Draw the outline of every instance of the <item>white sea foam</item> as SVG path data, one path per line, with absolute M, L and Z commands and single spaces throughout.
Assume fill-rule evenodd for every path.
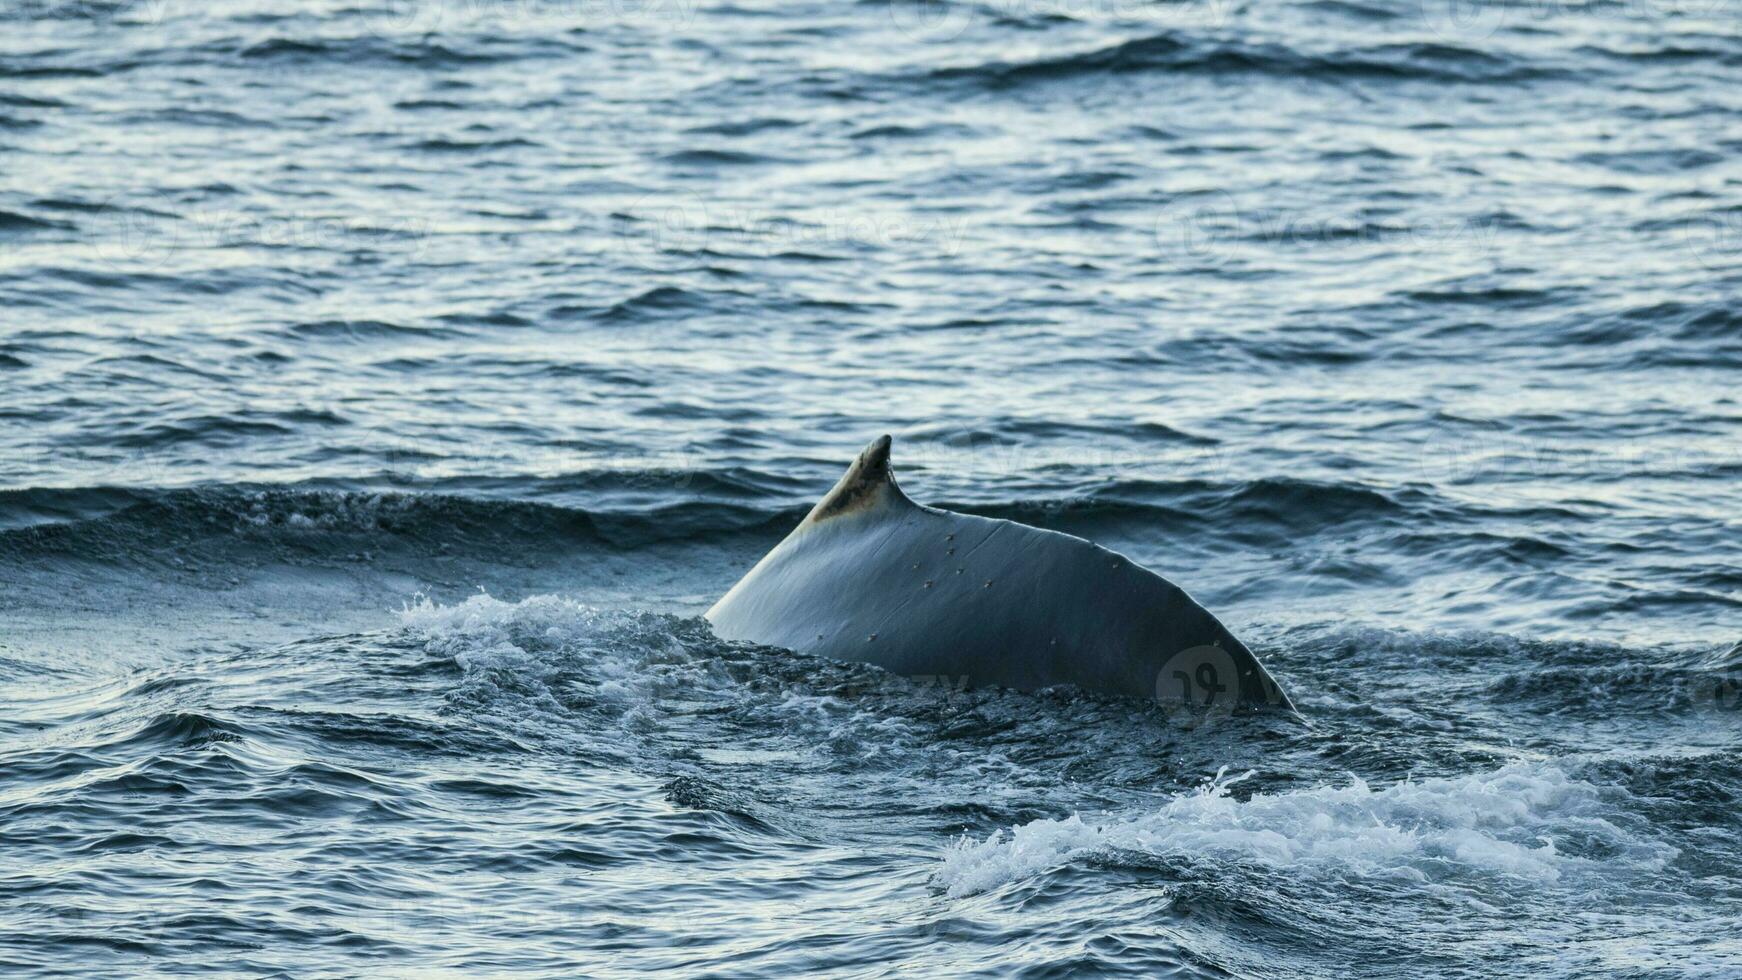
M 671 690 L 678 683 L 693 688 L 714 683 L 705 664 L 697 663 L 665 623 L 644 623 L 635 613 L 602 611 L 568 598 L 545 594 L 510 603 L 481 592 L 455 605 L 440 605 L 424 597 L 402 609 L 401 622 L 421 638 L 427 650 L 451 657 L 466 673 L 469 683 L 499 695 L 508 692 L 537 701 L 577 700 L 629 710 Z
M 599 613 L 589 606 L 556 596 L 544 595 L 510 603 L 481 592 L 456 605 L 440 605 L 421 595 L 401 610 L 401 624 L 423 635 L 429 644 L 462 655 L 481 646 L 491 647 L 542 634 L 545 639 L 558 642 L 597 622 Z
M 1640 869 L 1658 868 L 1676 855 L 1672 848 L 1642 839 L 1616 821 L 1619 812 L 1598 787 L 1573 777 L 1554 764 L 1517 763 L 1486 773 L 1403 782 L 1377 790 L 1361 779 L 1236 800 L 1230 788 L 1246 776 L 1217 778 L 1198 791 L 1181 795 L 1151 813 L 1093 821 L 1079 817 L 1034 821 L 979 841 L 961 839 L 947 852 L 932 881 L 953 897 L 974 894 L 1089 858 L 1119 859 L 1121 854 L 1257 865 L 1328 875 L 1389 876 L 1426 881 L 1472 874 L 1506 875 L 1537 883 L 1555 883 L 1571 870 L 1609 861 Z M 1571 839 L 1602 842 L 1601 860 L 1564 852 L 1556 842 Z
M 665 726 L 670 715 L 688 713 L 702 702 L 789 735 L 805 734 L 807 742 L 857 754 L 874 753 L 878 743 L 869 733 L 896 740 L 904 727 L 898 719 L 877 716 L 850 698 L 836 697 L 827 678 L 815 691 L 801 678 L 783 677 L 770 669 L 778 665 L 722 657 L 725 648 L 708 633 L 674 618 L 621 610 L 599 610 L 568 598 L 544 595 L 509 603 L 481 593 L 454 605 L 441 605 L 422 597 L 402 610 L 401 621 L 432 653 L 452 657 L 466 674 L 464 685 L 494 715 L 566 715 L 580 709 L 616 717 L 626 729 L 648 731 Z M 848 677 L 878 672 L 868 667 L 832 665 L 821 668 Z

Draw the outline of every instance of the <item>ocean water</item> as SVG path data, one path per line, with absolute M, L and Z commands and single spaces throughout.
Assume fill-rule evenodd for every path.
M 1722 977 L 1742 976 L 1742 48 L 1736 0 L 1172 0 L 729 0 L 0 0 L 0 974 L 9 976 Z M 887 431 L 902 486 L 918 500 L 1068 531 L 1121 551 L 1185 587 L 1258 651 L 1301 715 L 1199 719 L 1066 690 L 1013 694 L 717 640 L 699 615 L 792 526 L 867 441 Z

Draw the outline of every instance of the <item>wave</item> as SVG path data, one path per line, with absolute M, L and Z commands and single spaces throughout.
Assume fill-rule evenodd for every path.
M 431 153 L 466 153 L 502 149 L 537 148 L 540 144 L 521 138 L 484 139 L 470 140 L 444 138 L 423 139 L 410 145 L 409 149 Z
M 315 338 L 323 341 L 337 339 L 364 341 L 404 338 L 445 339 L 459 335 L 453 330 L 423 326 L 412 327 L 385 321 L 360 319 L 360 320 L 329 319 L 325 320 L 297 322 L 285 328 L 285 332 L 300 338 Z
M 1587 871 L 1618 870 L 1639 876 L 1659 871 L 1678 855 L 1677 849 L 1643 834 L 1611 800 L 1613 792 L 1573 775 L 1556 763 L 1515 763 L 1490 772 L 1404 782 L 1377 789 L 1355 776 L 1346 783 L 1237 798 L 1233 790 L 1245 777 L 1219 775 L 1198 791 L 1178 796 L 1149 813 L 1087 821 L 1080 816 L 1034 821 L 980 840 L 962 839 L 944 854 L 932 883 L 950 897 L 973 895 L 1090 860 L 1113 866 L 1154 867 L 1157 862 L 1263 867 L 1292 876 L 1379 879 L 1460 891 L 1473 904 L 1492 889 L 1532 889 Z
M 1479 83 L 1506 83 L 1559 76 L 1563 72 L 1540 64 L 1520 62 L 1510 56 L 1457 45 L 1418 42 L 1388 44 L 1311 54 L 1279 43 L 1245 42 L 1231 39 L 1209 42 L 1184 33 L 1168 32 L 1137 38 L 1086 51 L 1016 62 L 999 61 L 934 69 L 928 77 L 934 81 L 965 81 L 997 89 L 1026 83 L 1130 73 L 1153 72 L 1208 74 L 1261 74 L 1293 79 L 1349 80 L 1354 79 Z
M 0 558 L 20 559 L 51 554 L 114 561 L 150 561 L 190 544 L 203 544 L 208 557 L 221 559 L 224 546 L 270 545 L 274 552 L 350 554 L 361 544 L 394 545 L 429 554 L 462 549 L 485 556 L 553 552 L 583 544 L 630 549 L 670 539 L 713 539 L 766 529 L 770 523 L 795 523 L 801 512 L 748 506 L 721 499 L 743 491 L 729 476 L 641 471 L 595 473 L 585 479 L 594 492 L 640 494 L 650 485 L 680 479 L 703 498 L 625 509 L 583 509 L 526 501 L 481 500 L 445 494 L 233 486 L 166 490 L 141 490 L 104 487 L 69 490 L 0 491 Z
M 430 67 L 454 67 L 473 64 L 487 64 L 514 59 L 517 55 L 498 55 L 469 50 L 458 50 L 440 43 L 403 43 L 365 36 L 355 38 L 309 40 L 281 37 L 271 38 L 250 44 L 236 53 L 244 60 L 270 61 L 403 64 Z
M 1111 481 L 1091 487 L 1079 495 L 1010 502 L 944 502 L 940 507 L 1080 533 L 1121 529 L 1188 531 L 1210 536 L 1255 539 L 1335 527 L 1390 522 L 1433 506 L 1434 496 L 1420 489 L 1379 489 L 1353 484 L 1290 478 L 1266 478 L 1231 482 L 1196 480 L 1164 481 L 1135 479 Z
M 552 318 L 564 320 L 582 316 L 599 322 L 614 323 L 636 323 L 701 315 L 718 309 L 723 298 L 739 295 L 733 291 L 716 290 L 705 293 L 671 286 L 656 286 L 604 307 L 579 307 L 571 305 L 560 306 L 550 311 Z
M 215 743 L 241 741 L 247 731 L 246 727 L 195 711 L 172 711 L 154 717 L 146 724 L 126 739 L 127 743 L 154 753 L 169 748 L 201 747 Z
M 809 510 L 811 488 L 744 469 L 699 470 L 682 468 L 595 470 L 539 480 L 453 478 L 426 488 L 225 485 L 172 489 L 105 487 L 0 491 L 0 554 L 78 553 L 82 545 L 242 535 L 308 543 L 316 533 L 363 535 L 466 546 L 543 547 L 583 541 L 628 548 L 669 540 L 714 540 L 746 533 L 782 534 Z M 1423 490 L 1382 490 L 1347 484 L 1281 478 L 1234 482 L 1122 480 L 1094 486 L 1080 494 L 1033 500 L 943 500 L 938 506 L 1076 532 L 1169 529 L 1211 535 L 1263 536 L 1400 519 L 1437 503 Z M 256 420 L 232 420 L 194 442 L 242 433 L 345 425 L 345 419 L 328 413 L 295 412 Z M 137 433 L 138 445 L 180 444 L 194 437 L 185 426 L 159 426 Z
M 176 488 L 104 486 L 0 490 L 0 558 L 52 554 L 113 559 L 187 543 L 259 545 L 307 553 L 401 548 L 430 553 L 446 548 L 480 557 L 544 554 L 581 545 L 631 549 L 663 542 L 726 542 L 748 535 L 764 548 L 798 523 L 825 484 L 744 467 L 698 468 L 677 457 L 669 467 L 607 468 L 546 477 L 454 477 L 414 481 L 392 470 L 338 484 L 225 484 Z M 1452 555 L 1469 566 L 1511 570 L 1566 556 L 1541 529 L 1580 517 L 1554 507 L 1523 510 L 1454 499 L 1423 485 L 1380 487 L 1357 482 L 1267 477 L 1248 480 L 1085 480 L 1080 490 L 1027 498 L 949 494 L 921 497 L 924 503 L 1130 545 L 1166 538 L 1168 551 L 1232 543 L 1245 547 L 1280 548 L 1316 535 L 1367 533 L 1369 550 L 1406 562 L 1434 562 Z M 140 429 L 126 443 L 155 452 L 188 449 L 252 435 L 346 428 L 353 420 L 328 412 L 298 410 L 251 417 L 195 419 Z M 1139 439 L 1194 445 L 1202 440 L 1161 426 Z M 985 463 L 997 466 L 999 431 L 988 430 Z M 664 412 L 679 415 L 692 409 L 675 404 Z M 419 459 L 403 453 L 390 467 Z

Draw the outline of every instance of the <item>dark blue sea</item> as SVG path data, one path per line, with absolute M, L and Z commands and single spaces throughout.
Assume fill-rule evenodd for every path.
M 136 977 L 1742 977 L 1742 9 L 1737 0 L 211 0 L 0 0 L 0 976 Z M 1301 712 L 1206 719 L 1063 688 L 1018 694 L 717 639 L 700 614 L 799 520 L 868 441 L 889 431 L 901 485 L 915 500 L 1073 533 L 1122 552 L 1186 588 L 1260 655 Z

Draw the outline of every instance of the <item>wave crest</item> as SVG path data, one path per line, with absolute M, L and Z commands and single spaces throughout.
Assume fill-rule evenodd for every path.
M 1479 877 L 1506 876 L 1525 886 L 1556 882 L 1573 869 L 1594 864 L 1618 864 L 1637 871 L 1659 870 L 1678 853 L 1675 848 L 1649 840 L 1623 824 L 1601 789 L 1550 764 L 1516 763 L 1491 772 L 1404 782 L 1377 790 L 1357 776 L 1344 786 L 1327 785 L 1238 799 L 1231 789 L 1250 774 L 1228 778 L 1225 769 L 1199 790 L 1174 798 L 1153 812 L 1092 823 L 1077 815 L 1061 820 L 1037 820 L 980 840 L 961 839 L 945 854 L 932 882 L 952 898 L 971 895 L 1086 860 L 1139 865 L 1158 859 L 1287 868 L 1291 873 L 1343 877 L 1387 877 L 1452 885 Z

